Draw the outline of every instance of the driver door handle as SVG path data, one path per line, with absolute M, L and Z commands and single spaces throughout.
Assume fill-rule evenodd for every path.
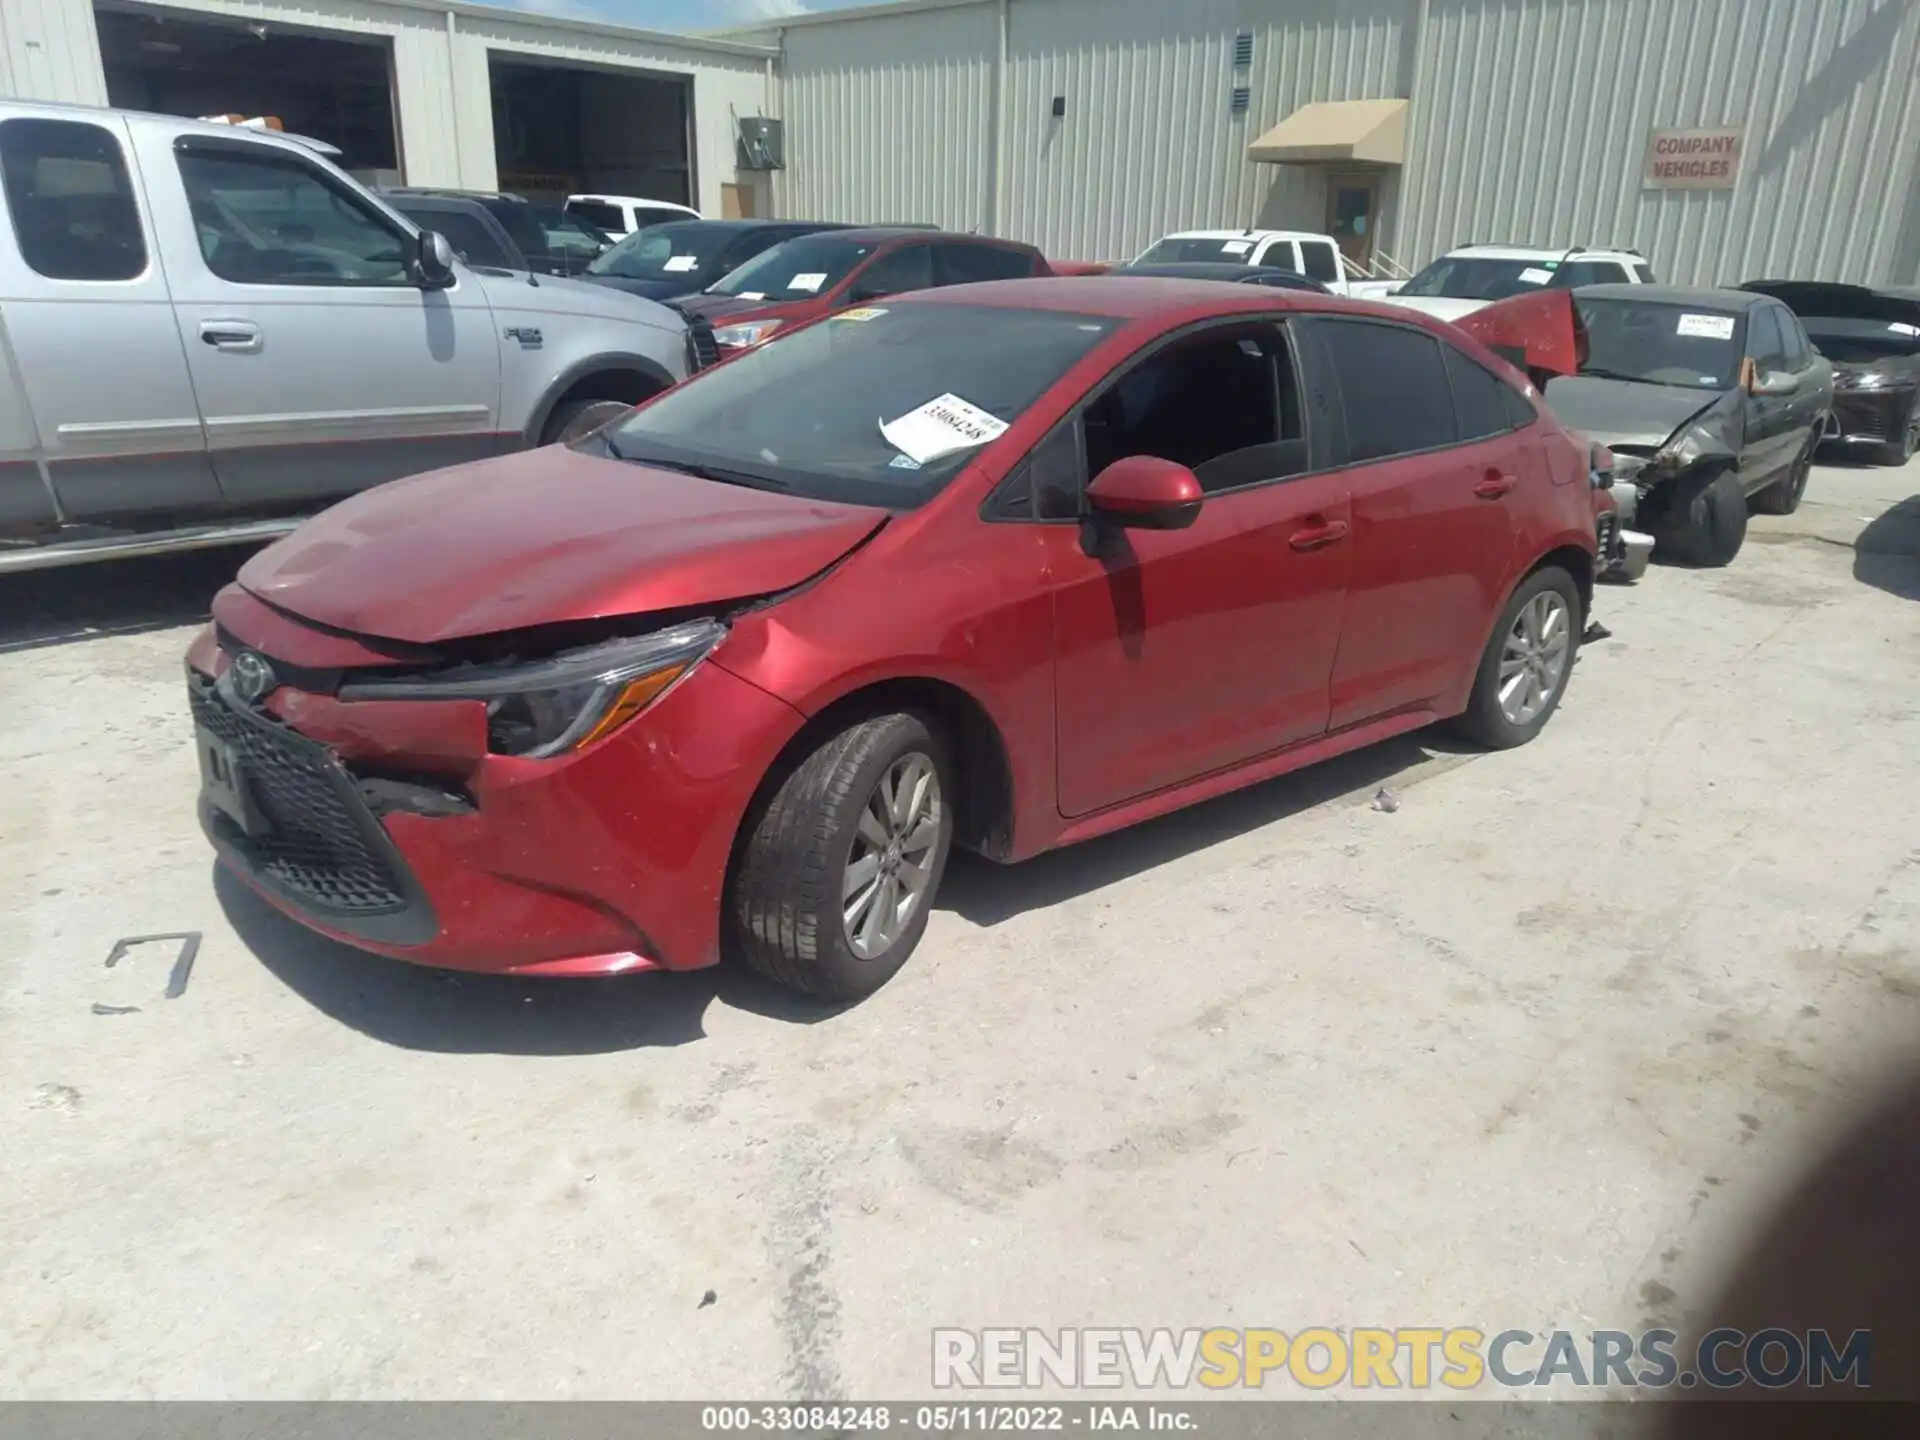
M 241 353 L 258 353 L 262 347 L 262 333 L 259 326 L 249 321 L 230 319 L 211 319 L 200 322 L 198 333 L 203 343 L 218 349 Z
M 1490 469 L 1474 487 L 1473 493 L 1478 498 L 1489 500 L 1499 499 L 1507 495 L 1516 485 L 1516 476 Z
M 1320 521 L 1294 533 L 1290 538 L 1290 546 L 1297 551 L 1307 552 L 1321 549 L 1339 542 L 1348 534 L 1349 526 L 1345 521 Z

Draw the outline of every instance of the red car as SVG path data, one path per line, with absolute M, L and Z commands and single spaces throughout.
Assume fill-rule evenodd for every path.
M 1196 282 L 1089 277 L 939 289 L 835 314 L 686 382 L 586 440 L 400 481 L 346 501 L 247 563 L 188 658 L 205 780 L 201 819 L 227 865 L 302 923 L 393 958 L 526 976 L 705 967 L 731 947 L 776 981 L 831 997 L 869 993 L 898 969 L 920 938 L 953 844 L 1006 863 L 1097 835 L 1443 719 L 1493 748 L 1531 740 L 1562 700 L 1590 601 L 1600 494 L 1590 486 L 1589 448 L 1564 434 L 1517 372 L 1458 329 L 1413 313 L 1312 294 Z
M 764 342 L 780 331 L 849 306 L 862 305 L 900 293 L 965 283 L 1047 276 L 1055 272 L 1033 246 L 978 235 L 952 234 L 916 228 L 877 227 L 823 232 L 791 240 L 762 253 L 703 292 L 677 301 L 680 310 L 709 320 L 721 355 L 735 354 Z

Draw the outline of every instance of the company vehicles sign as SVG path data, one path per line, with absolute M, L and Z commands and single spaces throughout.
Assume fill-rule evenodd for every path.
M 1732 189 L 1736 183 L 1744 150 L 1744 131 L 1741 126 L 1693 130 L 1657 130 L 1652 133 L 1646 161 L 1645 185 L 1657 189 Z

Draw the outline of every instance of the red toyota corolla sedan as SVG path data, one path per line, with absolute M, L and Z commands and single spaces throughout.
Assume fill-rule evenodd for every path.
M 201 819 L 225 863 L 301 923 L 386 955 L 443 967 L 555 977 L 706 966 L 730 946 L 775 980 L 824 996 L 857 997 L 891 977 L 919 941 L 953 844 L 1013 862 L 1446 718 L 1489 747 L 1534 737 L 1563 697 L 1589 602 L 1597 538 L 1587 447 L 1563 433 L 1519 374 L 1459 330 L 1414 314 L 1309 294 L 1180 281 L 1077 277 L 952 287 L 839 313 L 700 375 L 587 440 L 401 481 L 346 501 L 247 563 L 188 657 L 204 779 Z

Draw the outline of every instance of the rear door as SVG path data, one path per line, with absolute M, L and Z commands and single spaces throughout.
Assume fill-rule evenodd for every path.
M 1480 381 L 1497 381 L 1493 376 L 1424 330 L 1385 322 L 1323 316 L 1312 321 L 1316 360 L 1324 369 L 1342 422 L 1337 443 L 1352 506 L 1353 560 L 1340 646 L 1331 681 L 1329 726 L 1337 730 L 1389 712 L 1429 704 L 1447 693 L 1477 661 L 1509 569 L 1517 531 L 1513 511 L 1523 466 L 1522 446 L 1497 395 L 1476 396 Z
M 125 120 L 101 113 L 49 111 L 43 116 L 19 115 L 0 121 L 0 173 L 9 233 L 0 240 L 0 379 L 11 368 L 19 385 L 0 410 L 0 523 L 103 520 L 215 508 L 220 500 L 154 234 L 152 212 L 136 181 Z M 45 476 L 33 451 L 44 453 Z
M 1034 455 L 1035 502 L 1041 519 L 1060 520 L 1048 533 L 1048 567 L 1054 583 L 1058 803 L 1062 814 L 1078 817 L 1324 733 L 1350 559 L 1346 481 L 1316 462 L 1318 426 L 1302 400 L 1295 357 L 1281 324 L 1241 320 L 1194 330 L 1152 350 L 1091 397 L 1079 420 L 1056 431 Z M 1080 490 L 1113 461 L 1139 453 L 1159 456 L 1192 468 L 1207 496 L 1188 529 L 1164 531 L 1080 525 Z
M 1776 308 L 1776 320 L 1783 336 L 1787 367 L 1796 377 L 1796 387 L 1789 410 L 1788 420 L 1791 428 L 1786 449 L 1788 464 L 1796 462 L 1804 449 L 1824 432 L 1827 414 L 1831 406 L 1831 369 L 1817 356 L 1798 317 L 1787 307 Z
M 154 195 L 156 230 L 173 287 L 179 344 L 188 355 L 221 490 L 235 504 L 281 503 L 329 496 L 495 452 L 501 364 L 491 311 L 477 278 L 461 267 L 447 289 L 422 290 L 412 277 L 413 237 L 336 173 L 287 146 L 174 132 L 157 122 L 136 134 L 140 161 Z

